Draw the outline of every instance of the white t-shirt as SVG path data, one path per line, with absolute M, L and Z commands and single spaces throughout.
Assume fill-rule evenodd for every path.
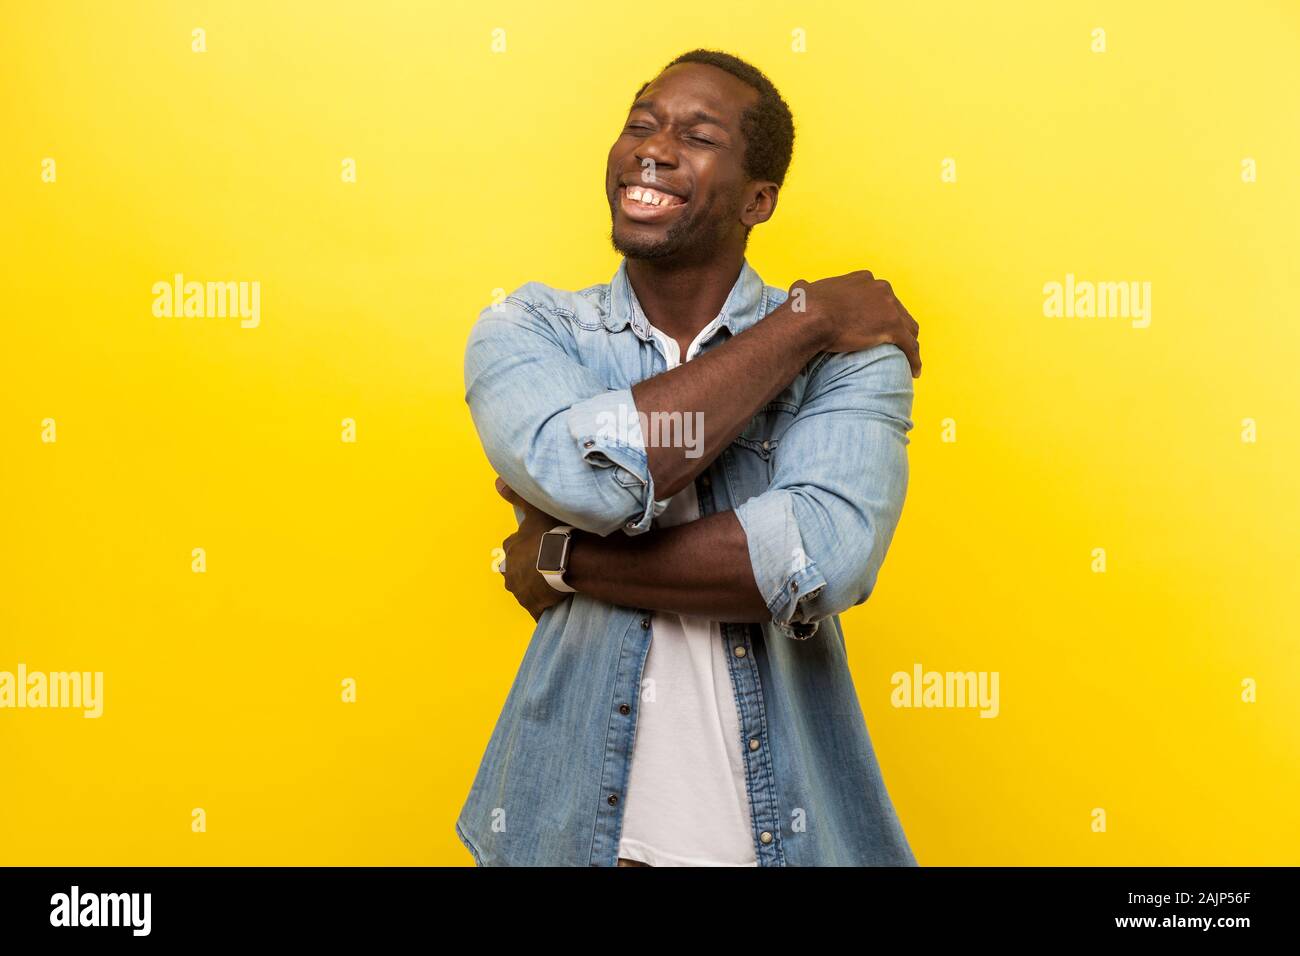
M 618 855 L 658 866 L 756 866 L 738 714 L 719 623 L 701 617 L 657 611 L 652 614 L 652 639 L 645 666 Z M 657 521 L 663 528 L 699 518 L 699 506 L 693 483 L 672 497 Z M 652 327 L 672 369 L 680 364 L 678 342 Z M 716 320 L 699 333 L 687 352 L 687 361 L 694 356 L 702 339 L 714 329 Z

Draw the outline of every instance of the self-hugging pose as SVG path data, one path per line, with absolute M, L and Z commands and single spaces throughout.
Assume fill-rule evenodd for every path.
M 794 126 L 788 105 L 761 71 L 728 54 L 697 49 L 678 58 L 639 90 L 608 155 L 605 187 L 620 264 L 611 281 L 568 292 L 531 281 L 483 311 L 470 334 L 465 359 L 466 399 L 501 495 L 514 505 L 520 526 L 505 542 L 504 584 L 537 623 L 455 828 L 478 865 L 677 866 L 916 865 L 874 755 L 849 669 L 838 615 L 870 597 L 904 505 L 914 376 L 921 374 L 917 325 L 886 282 L 865 271 L 779 288 L 766 285 L 745 257 L 750 231 L 772 218 L 792 154 Z

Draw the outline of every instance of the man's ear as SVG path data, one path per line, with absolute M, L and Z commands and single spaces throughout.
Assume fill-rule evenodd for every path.
M 775 182 L 761 181 L 750 185 L 747 192 L 748 200 L 742 210 L 741 221 L 745 226 L 750 227 L 766 222 L 771 218 L 775 211 L 780 187 Z

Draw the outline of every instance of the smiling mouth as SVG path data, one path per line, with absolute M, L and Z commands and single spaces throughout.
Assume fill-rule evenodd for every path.
M 678 196 L 655 190 L 649 187 L 635 186 L 619 186 L 619 206 L 628 218 L 640 222 L 657 222 L 675 215 L 676 211 L 687 205 L 688 201 Z

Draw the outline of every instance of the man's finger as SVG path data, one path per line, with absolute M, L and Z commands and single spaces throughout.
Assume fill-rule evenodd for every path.
M 921 360 L 919 348 L 919 344 L 913 343 L 906 351 L 907 357 L 911 366 L 913 378 L 918 378 L 921 373 Z
M 908 309 L 904 306 L 902 302 L 896 300 L 896 304 L 901 314 L 910 321 L 915 322 L 915 320 Z
M 512 489 L 506 484 L 502 478 L 498 476 L 495 481 L 495 487 L 501 497 L 513 504 L 517 504 L 521 505 L 524 503 L 521 497 Z

